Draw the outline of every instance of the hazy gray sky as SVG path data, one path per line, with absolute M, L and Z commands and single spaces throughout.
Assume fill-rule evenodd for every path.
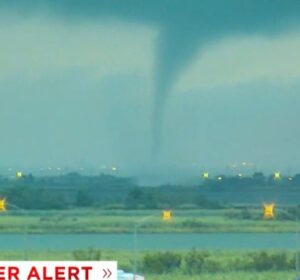
M 300 168 L 300 152 L 298 148 L 300 133 L 298 122 L 300 98 L 300 27 L 297 20 L 300 1 L 216 1 L 213 6 L 210 1 L 143 1 L 144 5 L 134 0 L 121 2 L 93 1 L 41 1 L 39 6 L 33 1 L 28 1 L 26 7 L 21 1 L 12 6 L 1 3 L 0 30 L 1 41 L 0 52 L 0 121 L 1 133 L 0 150 L 1 166 L 26 166 L 33 167 L 54 165 L 78 167 L 82 165 L 92 166 L 115 165 L 140 172 L 152 165 L 153 132 L 157 134 L 154 140 L 159 147 L 159 164 L 181 167 L 220 167 L 237 162 L 250 161 L 264 168 Z M 159 108 L 154 111 L 157 117 L 153 117 L 153 105 Z

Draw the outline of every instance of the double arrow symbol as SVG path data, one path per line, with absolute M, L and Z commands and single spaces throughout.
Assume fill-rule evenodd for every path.
M 112 272 L 108 269 L 104 270 L 106 269 L 103 269 L 104 274 L 102 278 L 105 279 L 109 279 L 112 274 Z

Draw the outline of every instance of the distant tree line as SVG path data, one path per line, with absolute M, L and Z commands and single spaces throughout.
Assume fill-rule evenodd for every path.
M 164 185 L 157 187 L 150 186 L 144 187 L 139 186 L 133 178 L 125 178 L 108 175 L 90 176 L 83 176 L 77 173 L 70 173 L 65 175 L 49 177 L 35 177 L 29 174 L 18 179 L 9 179 L 2 177 L 0 179 L 0 197 L 6 198 L 8 202 L 24 209 L 64 209 L 89 207 L 113 209 L 148 209 L 171 208 L 201 208 L 212 209 L 225 207 L 224 203 L 207 199 L 210 193 L 218 192 L 222 193 L 228 190 L 238 193 L 251 189 L 256 190 L 284 189 L 286 192 L 290 189 L 294 191 L 300 186 L 300 174 L 290 177 L 280 177 L 280 179 L 275 179 L 273 175 L 267 176 L 260 172 L 256 172 L 251 176 L 230 176 L 220 175 L 215 178 L 203 180 L 199 179 L 199 184 L 191 186 L 177 185 Z

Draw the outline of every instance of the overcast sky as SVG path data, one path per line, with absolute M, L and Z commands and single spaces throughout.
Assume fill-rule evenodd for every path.
M 1 166 L 25 167 L 54 166 L 89 167 L 107 165 L 116 165 L 133 173 L 140 173 L 155 166 L 174 166 L 178 168 L 211 167 L 219 168 L 244 161 L 255 163 L 259 168 L 271 168 L 300 170 L 299 130 L 300 109 L 300 26 L 297 21 L 298 1 L 226 1 L 216 1 L 213 6 L 210 1 L 148 1 L 144 8 L 139 2 L 127 0 L 119 7 L 117 2 L 97 1 L 74 1 L 72 7 L 68 1 L 55 2 L 41 1 L 38 8 L 32 0 L 25 6 L 21 2 L 12 6 L 1 3 L 0 28 L 0 125 L 1 129 L 0 152 Z M 152 156 L 153 136 L 159 130 L 159 155 L 155 163 Z M 153 117 L 154 108 L 161 101 L 162 120 Z M 152 123 L 161 121 L 160 125 Z

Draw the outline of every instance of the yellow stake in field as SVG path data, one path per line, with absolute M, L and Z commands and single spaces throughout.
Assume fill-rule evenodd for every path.
M 23 177 L 23 173 L 21 171 L 17 171 L 16 173 L 16 177 L 17 179 L 21 179 Z
M 209 173 L 208 172 L 204 172 L 202 176 L 204 180 L 208 180 L 209 178 Z
M 263 215 L 265 219 L 270 219 L 275 217 L 275 204 L 273 203 L 269 204 L 264 204 L 263 207 Z
M 4 199 L 0 199 L 0 212 L 5 212 L 6 210 L 6 200 Z
M 278 171 L 274 173 L 274 180 L 280 180 L 281 178 L 281 173 Z
M 173 215 L 172 216 L 172 211 L 168 210 L 164 210 L 162 214 L 163 221 L 167 221 L 171 220 Z

